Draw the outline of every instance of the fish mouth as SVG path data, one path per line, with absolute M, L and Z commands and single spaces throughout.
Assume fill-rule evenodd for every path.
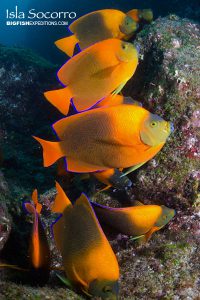
M 173 132 L 174 130 L 174 126 L 172 122 L 167 122 L 166 120 L 166 123 L 164 127 L 164 131 L 169 134 Z

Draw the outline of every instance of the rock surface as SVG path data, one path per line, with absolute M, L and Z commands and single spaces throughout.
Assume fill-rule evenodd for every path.
M 10 214 L 8 212 L 8 207 L 7 209 L 6 203 L 10 197 L 8 186 L 5 180 L 2 172 L 0 170 L 0 253 L 3 248 L 9 236 L 11 230 L 12 222 Z
M 200 54 L 200 48 L 199 44 L 200 36 L 199 26 L 186 19 L 181 19 L 176 16 L 172 15 L 166 18 L 162 18 L 158 19 L 139 33 L 135 42 L 139 45 L 141 60 L 134 77 L 130 80 L 125 88 L 124 94 L 131 96 L 135 99 L 142 102 L 144 107 L 168 120 L 173 122 L 175 129 L 161 152 L 154 158 L 136 172 L 132 174 L 134 185 L 134 193 L 140 200 L 150 199 L 173 206 L 178 204 L 190 206 L 195 204 L 198 200 L 200 172 L 200 88 L 199 84 L 200 74 L 199 68 Z
M 48 184 L 49 172 L 45 172 L 45 168 L 42 168 L 41 160 L 38 161 L 39 154 L 37 143 L 33 140 L 32 135 L 36 135 L 40 130 L 40 134 L 44 129 L 48 132 L 48 127 L 58 116 L 56 110 L 51 107 L 44 99 L 43 94 L 45 90 L 52 89 L 52 86 L 56 87 L 56 66 L 35 54 L 30 50 L 19 48 L 10 48 L 0 45 L 0 79 L 1 83 L 0 90 L 0 147 L 2 154 L 3 168 L 8 180 L 19 185 L 32 189 L 32 187 L 44 184 Z

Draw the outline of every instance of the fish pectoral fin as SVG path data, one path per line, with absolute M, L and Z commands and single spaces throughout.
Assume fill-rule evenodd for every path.
M 112 95 L 114 95 L 119 94 L 125 85 L 127 81 L 125 81 L 121 83 L 112 93 Z
M 71 36 L 57 40 L 55 43 L 55 44 L 60 50 L 64 52 L 70 57 L 74 56 L 73 55 L 75 46 L 79 41 L 76 37 L 77 36 L 73 35 Z
M 70 280 L 65 277 L 58 274 L 55 275 L 69 288 L 72 289 L 73 287 L 70 281 Z
M 62 113 L 62 114 L 67 115 L 69 110 L 70 104 L 70 100 L 72 97 L 72 95 L 70 90 L 68 87 L 64 87 L 66 88 L 56 90 L 48 91 L 44 93 L 45 98 Z
M 120 176 L 123 177 L 127 175 L 136 170 L 146 163 L 146 160 L 145 162 L 135 165 L 129 168 L 127 168 L 129 169 Z
M 118 65 L 119 64 L 112 66 L 104 69 L 95 73 L 94 72 L 91 76 L 95 78 L 100 79 L 109 78 Z
M 156 227 L 152 227 L 145 235 L 145 241 L 148 242 L 154 232 L 158 231 L 160 228 L 155 226 Z
M 58 182 L 56 182 L 56 186 L 57 194 L 53 204 L 51 208 L 52 212 L 57 213 L 63 213 L 66 207 L 72 207 L 71 201 L 69 199 L 62 188 Z
M 88 288 L 88 284 L 81 278 L 76 270 L 75 266 L 74 265 L 73 263 L 72 265 L 72 269 L 77 282 L 83 287 L 81 289 L 85 291 L 85 287 L 87 289 Z

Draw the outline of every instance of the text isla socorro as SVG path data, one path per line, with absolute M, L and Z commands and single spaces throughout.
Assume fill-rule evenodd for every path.
M 50 19 L 65 19 L 67 18 L 72 19 L 76 18 L 76 12 L 60 12 L 52 11 L 54 12 L 46 11 L 47 12 L 40 11 L 36 11 L 36 9 L 30 9 L 27 13 L 19 10 L 18 6 L 15 6 L 14 10 L 10 11 L 8 8 L 6 11 L 6 18 L 9 19 Z

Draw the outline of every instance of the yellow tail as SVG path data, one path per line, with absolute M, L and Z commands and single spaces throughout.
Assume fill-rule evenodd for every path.
M 61 148 L 61 143 L 63 142 L 53 142 L 44 140 L 34 136 L 32 137 L 37 140 L 39 142 L 43 149 L 43 161 L 44 167 L 46 167 L 50 166 L 54 163 L 60 158 L 65 156 L 65 155 Z
M 65 52 L 68 56 L 72 57 L 73 56 L 75 45 L 80 41 L 75 37 L 77 36 L 73 35 L 72 36 L 60 39 L 59 40 L 55 42 L 55 44 L 61 51 Z
M 44 93 L 45 98 L 54 106 L 63 114 L 66 115 L 68 114 L 70 104 L 70 100 L 72 97 L 72 95 L 70 89 L 67 87 L 62 89 L 50 91 Z

